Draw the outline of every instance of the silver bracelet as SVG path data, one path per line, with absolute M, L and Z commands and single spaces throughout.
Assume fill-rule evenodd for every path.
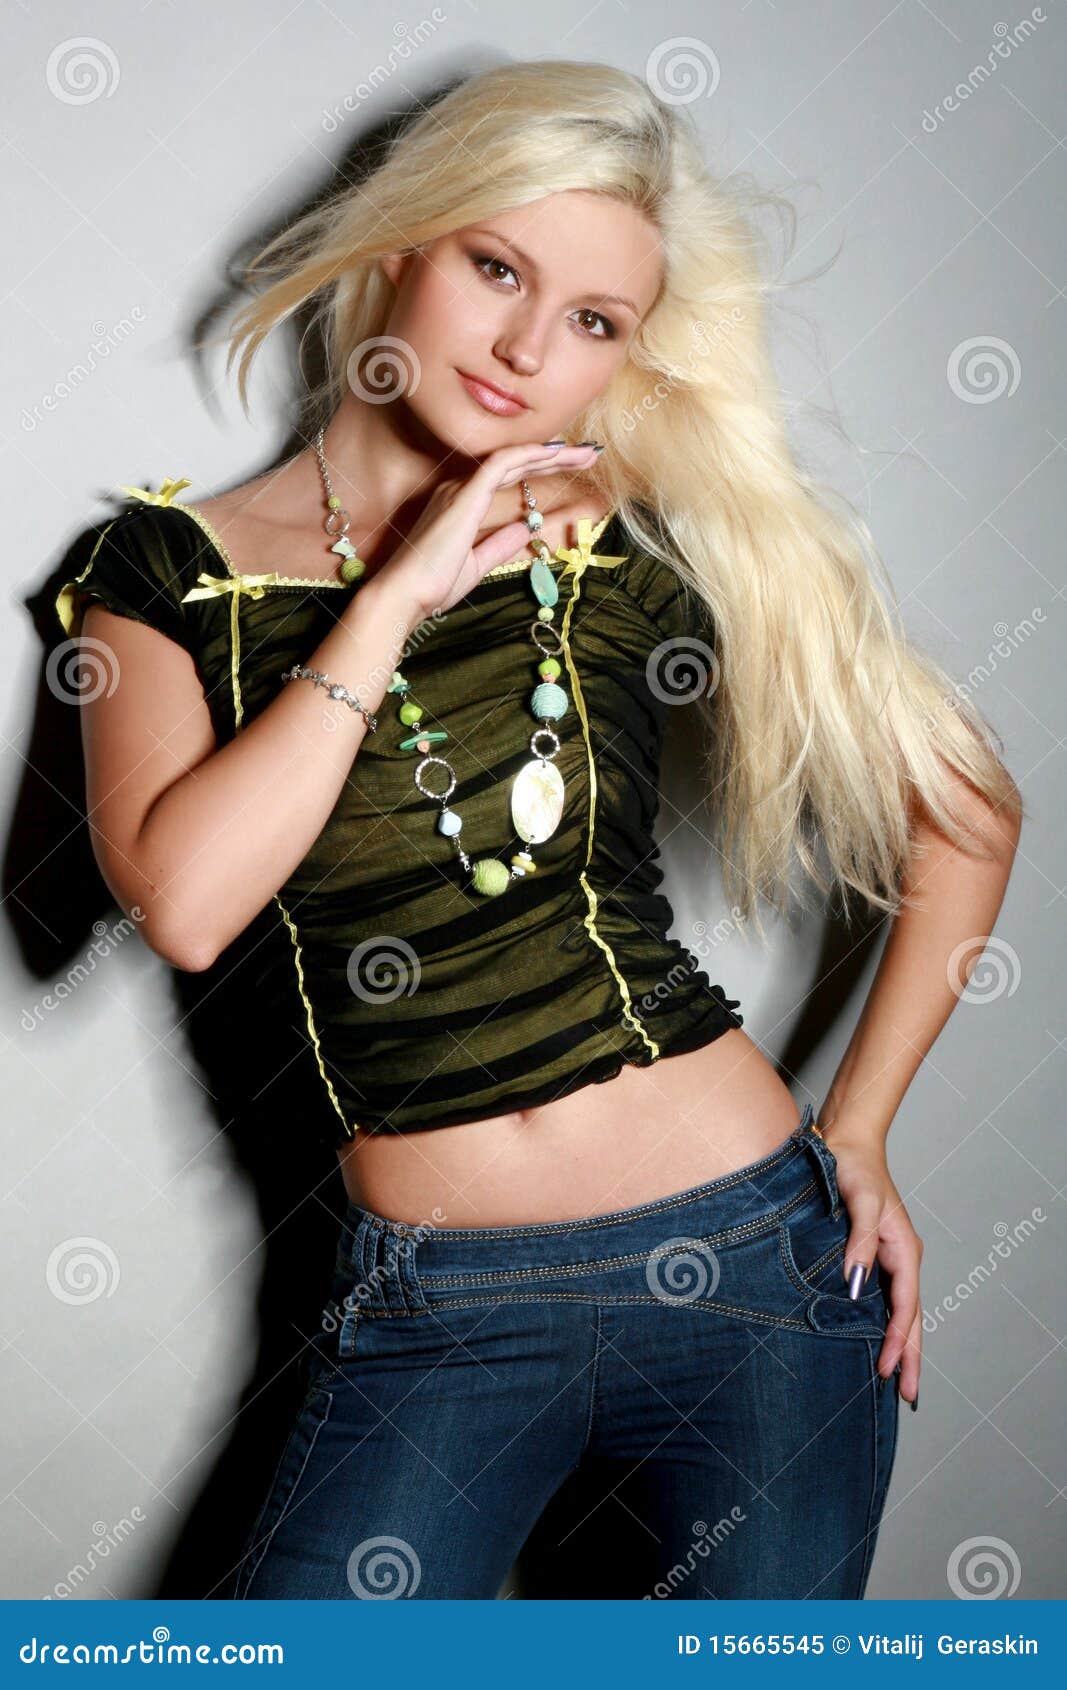
M 341 684 L 330 682 L 327 674 L 295 663 L 290 670 L 281 673 L 281 678 L 284 682 L 304 677 L 313 680 L 315 684 L 325 686 L 330 697 L 343 701 L 356 711 L 362 714 L 369 731 L 374 732 L 377 727 L 376 718 L 368 713 L 358 699 Z

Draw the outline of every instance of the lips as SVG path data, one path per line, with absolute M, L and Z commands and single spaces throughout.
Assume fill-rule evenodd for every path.
M 528 408 L 524 401 L 505 392 L 495 385 L 457 369 L 457 373 L 467 392 L 486 410 L 498 415 L 516 415 Z

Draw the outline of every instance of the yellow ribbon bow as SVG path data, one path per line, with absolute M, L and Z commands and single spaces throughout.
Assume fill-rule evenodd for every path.
M 245 592 L 253 599 L 262 599 L 266 587 L 278 584 L 280 578 L 277 571 L 253 575 L 229 576 L 218 577 L 202 571 L 197 578 L 200 585 L 190 590 L 180 602 L 184 603 L 204 599 L 230 592 L 234 593 Z
M 588 565 L 610 567 L 626 561 L 625 557 L 594 553 L 592 549 L 594 534 L 594 525 L 591 519 L 582 517 L 577 523 L 578 545 L 573 548 L 558 548 L 553 555 L 562 561 L 570 564 L 581 571 Z M 603 531 L 609 519 L 605 518 L 597 527 L 597 532 Z
M 188 478 L 174 480 L 165 477 L 158 493 L 152 493 L 145 489 L 130 487 L 122 487 L 121 490 L 133 497 L 147 503 L 165 506 L 170 505 L 176 494 L 192 483 Z

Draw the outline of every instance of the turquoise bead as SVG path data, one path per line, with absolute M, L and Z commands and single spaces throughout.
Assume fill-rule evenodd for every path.
M 416 733 L 400 741 L 398 749 L 403 750 L 409 750 L 417 748 L 421 742 L 439 743 L 448 739 L 448 733 L 444 730 L 430 730 Z
M 568 697 L 564 689 L 553 681 L 539 683 L 531 695 L 530 705 L 533 715 L 539 719 L 546 718 L 552 720 L 560 719 L 566 712 L 569 702 Z
M 553 606 L 559 601 L 558 585 L 552 571 L 543 559 L 537 558 L 532 565 L 529 578 L 532 591 L 540 604 L 546 606 Z

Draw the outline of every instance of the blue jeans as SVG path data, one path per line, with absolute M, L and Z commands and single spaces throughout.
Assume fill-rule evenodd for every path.
M 331 1301 L 310 1350 L 307 1392 L 232 1584 L 236 1598 L 494 1598 L 546 1505 L 579 1468 L 593 1476 L 610 1555 L 613 1517 L 634 1526 L 638 1543 L 609 1574 L 610 1594 L 678 1598 L 860 1598 L 864 1594 L 895 1453 L 898 1409 L 897 1375 L 881 1384 L 875 1367 L 888 1316 L 877 1262 L 859 1300 L 849 1301 L 841 1267 L 849 1223 L 837 1188 L 835 1156 L 815 1130 L 810 1105 L 791 1135 L 767 1157 L 715 1180 L 626 1210 L 556 1223 L 444 1230 L 392 1221 L 349 1203 L 340 1236 Z M 583 1597 L 581 1577 L 551 1595 Z

